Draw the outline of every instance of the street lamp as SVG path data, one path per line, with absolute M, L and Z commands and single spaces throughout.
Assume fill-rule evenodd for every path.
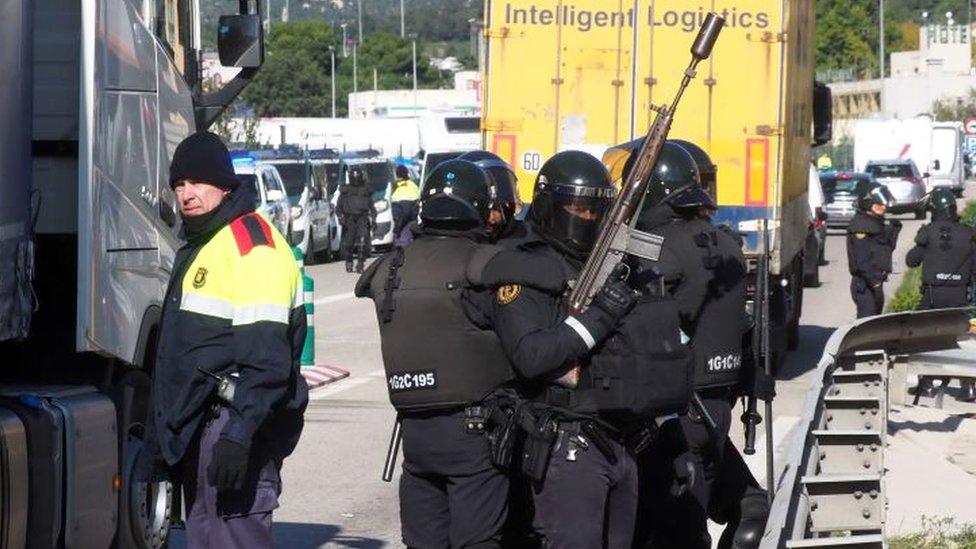
M 885 59 L 884 44 L 885 40 L 884 27 L 884 0 L 879 0 L 879 54 L 880 78 L 883 82 L 885 75 Z
M 358 16 L 358 37 L 359 43 L 363 43 L 363 35 L 362 12 L 362 0 L 357 0 Z
M 335 50 L 333 46 L 329 46 L 331 65 L 331 73 L 330 77 L 331 91 L 331 117 L 336 119 L 336 93 L 335 70 Z
M 404 4 L 404 0 L 400 0 L 400 27 L 401 39 L 405 38 L 405 19 Z

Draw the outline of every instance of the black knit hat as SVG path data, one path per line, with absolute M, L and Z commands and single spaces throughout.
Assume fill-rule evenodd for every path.
M 184 139 L 177 147 L 170 166 L 170 186 L 174 187 L 176 180 L 189 179 L 204 181 L 225 189 L 232 190 L 240 186 L 240 181 L 234 171 L 228 149 L 216 134 L 204 130 L 193 134 Z

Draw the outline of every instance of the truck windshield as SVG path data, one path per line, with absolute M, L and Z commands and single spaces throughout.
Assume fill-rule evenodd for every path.
M 906 164 L 876 164 L 867 166 L 866 171 L 877 178 L 910 178 L 914 177 L 913 171 L 910 165 Z
M 285 185 L 287 196 L 294 197 L 300 196 L 307 184 L 308 173 L 306 164 L 303 162 L 297 162 L 293 163 L 276 163 L 275 165 Z

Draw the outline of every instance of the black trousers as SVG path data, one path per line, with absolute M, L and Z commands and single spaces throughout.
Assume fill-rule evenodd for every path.
M 881 314 L 883 310 L 885 298 L 884 299 L 883 284 L 872 288 L 865 280 L 853 276 L 851 284 L 851 294 L 856 307 L 858 319 L 870 316 Z
M 371 238 L 368 215 L 358 215 L 354 216 L 346 216 L 343 220 L 340 250 L 342 258 L 347 262 L 353 261 L 354 254 L 357 250 L 360 263 L 364 263 L 369 256 L 371 251 Z
M 922 285 L 922 299 L 919 308 L 920 310 L 963 307 L 968 305 L 968 287 L 963 285 L 953 286 L 940 286 Z
M 409 547 L 421 549 L 440 549 L 470 547 L 500 547 L 500 538 L 507 514 L 509 482 L 507 476 L 491 464 L 489 443 L 485 435 L 466 432 L 463 411 L 405 415 L 402 420 L 403 473 L 400 482 L 400 513 L 403 543 Z
M 711 549 L 712 543 L 706 524 L 724 474 L 724 457 L 729 446 L 728 435 L 731 423 L 731 406 L 727 398 L 703 398 L 703 403 L 717 425 L 716 439 L 712 438 L 700 417 L 693 413 L 681 417 L 679 421 L 693 459 L 695 481 L 691 489 L 678 497 L 671 494 L 674 477 L 673 459 L 682 449 L 669 447 L 663 442 L 654 443 L 640 458 L 640 500 L 634 546 L 675 549 Z
M 569 442 L 571 438 L 577 436 L 576 424 L 571 423 L 559 434 L 544 480 L 533 487 L 535 509 L 534 528 L 543 539 L 543 547 L 555 549 L 631 549 L 637 507 L 637 465 L 632 453 L 616 440 L 607 440 L 616 459 L 614 464 L 590 441 L 585 449 Z

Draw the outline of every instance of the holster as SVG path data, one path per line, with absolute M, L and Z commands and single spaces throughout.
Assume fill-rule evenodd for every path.
M 557 423 L 550 410 L 538 410 L 524 406 L 520 418 L 520 423 L 525 435 L 520 456 L 520 469 L 523 475 L 533 481 L 540 482 L 544 480 L 558 432 Z

